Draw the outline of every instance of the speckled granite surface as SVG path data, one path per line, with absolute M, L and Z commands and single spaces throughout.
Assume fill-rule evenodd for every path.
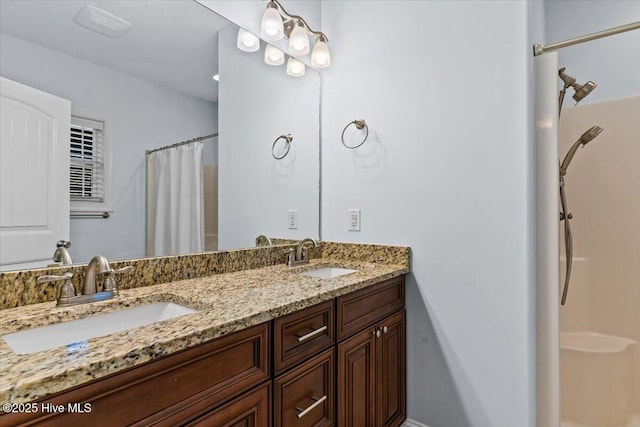
M 119 299 L 63 308 L 55 308 L 55 301 L 8 309 L 0 310 L 0 335 L 31 328 L 159 301 L 171 301 L 198 309 L 196 313 L 102 337 L 88 340 L 87 348 L 75 352 L 62 347 L 26 355 L 15 354 L 4 341 L 0 339 L 0 402 L 27 402 L 149 361 L 247 327 L 252 326 L 370 285 L 409 272 L 409 248 L 324 242 L 321 259 L 313 259 L 311 265 L 289 268 L 279 261 L 278 265 L 256 268 L 262 261 L 245 257 L 256 253 L 242 255 L 238 251 L 204 254 L 215 256 L 217 268 L 210 268 L 219 274 L 151 286 L 133 287 L 121 291 Z M 328 280 L 302 276 L 296 273 L 324 266 L 332 266 L 358 269 L 355 273 Z M 224 273 L 219 272 L 227 268 L 235 271 Z M 136 266 L 136 273 L 145 276 Z M 250 269 L 239 271 L 243 266 Z
M 410 269 L 410 248 L 405 246 L 395 246 L 368 244 L 333 242 L 322 242 L 321 253 L 321 257 L 327 259 L 347 259 L 353 261 L 359 261 L 373 263 L 385 263 L 403 265 Z
M 111 266 L 115 269 L 132 264 L 136 270 L 116 277 L 119 289 L 127 289 L 186 279 L 204 277 L 212 275 L 285 263 L 286 257 L 282 250 L 292 245 L 284 245 L 223 251 L 164 257 L 146 258 L 110 262 Z M 55 300 L 61 283 L 36 284 L 36 278 L 42 275 L 60 275 L 67 271 L 74 272 L 73 283 L 78 291 L 82 288 L 81 281 L 85 274 L 85 265 L 69 266 L 7 272 L 0 273 L 0 309 L 11 308 Z M 310 258 L 320 258 L 319 252 L 312 252 Z

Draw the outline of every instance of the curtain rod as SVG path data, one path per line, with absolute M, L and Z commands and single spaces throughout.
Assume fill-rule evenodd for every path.
M 165 150 L 170 148 L 174 148 L 180 146 L 212 138 L 219 136 L 217 132 L 212 134 L 199 137 L 184 141 L 166 146 L 150 150 L 146 150 L 146 154 L 148 155 L 155 152 Z
M 550 44 L 546 46 L 541 44 L 533 44 L 533 52 L 534 56 L 538 56 L 550 51 L 574 45 L 593 40 L 633 30 L 640 29 L 640 20 L 626 25 L 616 27 L 598 32 L 575 38 L 560 42 Z

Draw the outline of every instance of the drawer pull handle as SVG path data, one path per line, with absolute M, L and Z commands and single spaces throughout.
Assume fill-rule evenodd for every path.
M 310 397 L 315 401 L 312 405 L 307 408 L 303 410 L 302 409 L 297 407 L 296 410 L 300 412 L 297 416 L 298 420 L 299 419 L 303 417 L 315 408 L 320 405 L 326 400 L 327 400 L 327 396 L 325 394 L 322 398 Z
M 327 326 L 325 325 L 309 333 L 304 335 L 297 338 L 298 342 L 302 342 L 315 336 L 327 330 Z

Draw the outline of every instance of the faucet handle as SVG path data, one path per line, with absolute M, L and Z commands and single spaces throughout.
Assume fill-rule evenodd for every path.
M 45 275 L 37 277 L 36 283 L 40 284 L 45 283 L 60 281 L 66 281 L 61 287 L 59 296 L 58 301 L 62 298 L 66 298 L 76 296 L 75 288 L 71 282 L 71 278 L 73 277 L 73 272 L 67 272 L 62 275 Z
M 288 257 L 287 264 L 290 268 L 291 267 L 295 265 L 295 249 L 293 248 L 288 248 L 286 249 L 285 249 L 281 252 L 288 254 Z
M 119 274 L 132 271 L 135 269 L 134 266 L 129 265 L 115 270 L 111 270 L 105 273 L 112 274 Z
M 56 247 L 59 248 L 63 247 L 67 249 L 71 247 L 71 243 L 70 241 L 60 240 L 56 243 Z
M 110 291 L 116 295 L 118 294 L 117 287 L 115 281 L 112 276 L 115 274 L 120 274 L 134 270 L 134 267 L 129 265 L 115 270 L 110 269 L 102 273 L 105 277 L 103 287 L 103 291 Z
M 73 276 L 73 272 L 67 272 L 62 275 L 47 275 L 39 276 L 35 282 L 39 284 L 53 282 L 66 280 L 70 280 Z

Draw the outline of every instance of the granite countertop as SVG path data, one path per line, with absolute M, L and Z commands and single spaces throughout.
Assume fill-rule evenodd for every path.
M 54 302 L 35 304 L 0 311 L 0 335 L 154 302 L 172 302 L 198 309 L 195 313 L 98 338 L 89 339 L 87 348 L 73 349 L 62 347 L 19 356 L 11 350 L 4 340 L 0 339 L 0 402 L 20 403 L 34 400 L 205 342 L 210 340 L 272 319 L 409 272 L 408 265 L 400 264 L 337 261 L 317 258 L 309 265 L 291 268 L 282 264 L 274 266 L 172 282 L 121 291 L 118 299 L 61 308 L 56 307 Z M 357 272 L 331 279 L 323 279 L 301 276 L 298 272 L 329 266 L 357 269 Z

